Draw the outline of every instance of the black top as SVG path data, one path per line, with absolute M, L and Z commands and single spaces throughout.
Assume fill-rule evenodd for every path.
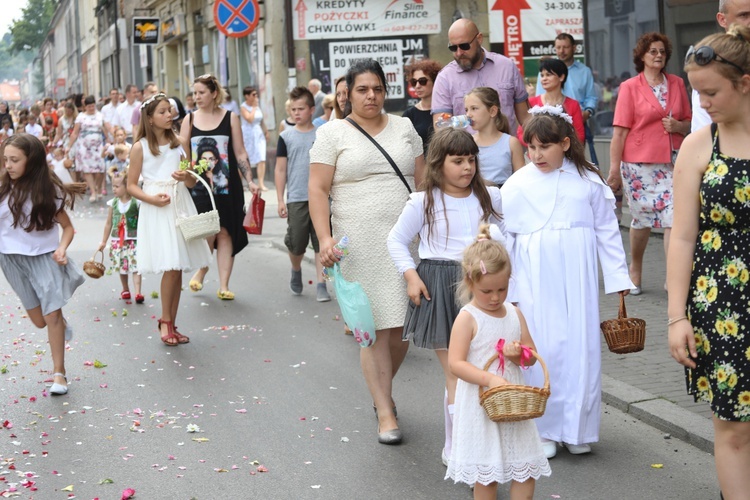
M 216 129 L 205 131 L 197 128 L 193 122 L 193 113 L 190 114 L 191 136 L 191 158 L 194 163 L 204 157 L 219 160 L 210 165 L 212 173 L 210 180 L 205 172 L 202 176 L 212 187 L 214 198 L 220 218 L 220 226 L 226 228 L 232 238 L 233 248 L 232 256 L 240 252 L 248 243 L 247 234 L 243 227 L 244 211 L 244 190 L 233 148 L 231 126 L 231 112 L 227 111 Z M 208 194 L 202 183 L 198 183 L 191 191 L 196 208 L 200 214 L 212 209 Z
M 429 141 L 433 133 L 433 121 L 430 109 L 426 111 L 417 109 L 414 105 L 405 111 L 402 116 L 408 118 L 413 124 L 415 129 L 420 137 L 422 138 L 424 151 L 426 156 Z

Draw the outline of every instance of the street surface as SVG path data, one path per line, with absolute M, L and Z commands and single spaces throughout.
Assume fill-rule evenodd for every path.
M 124 488 L 134 488 L 137 499 L 472 499 L 470 488 L 445 481 L 440 456 L 443 441 L 442 372 L 433 352 L 412 347 L 394 385 L 400 424 L 407 438 L 403 446 L 389 447 L 376 443 L 376 422 L 359 365 L 358 344 L 344 333 L 336 301 L 321 304 L 315 301 L 314 268 L 308 261 L 303 264 L 304 293 L 296 298 L 288 291 L 289 261 L 280 249 L 286 222 L 277 218 L 274 191 L 264 195 L 268 202 L 263 236 L 250 236 L 250 245 L 237 257 L 230 287 L 238 297 L 233 303 L 216 299 L 217 275 L 212 268 L 200 293 L 184 290 L 177 324 L 192 343 L 174 348 L 161 344 L 156 327 L 161 307 L 149 294 L 159 289 L 159 276 L 144 276 L 145 306 L 119 300 L 120 284 L 115 275 L 85 282 L 64 312 L 76 331 L 66 355 L 69 395 L 50 398 L 44 389 L 51 363 L 45 332 L 32 327 L 4 278 L 0 280 L 0 413 L 0 498 L 14 485 L 20 499 L 119 499 Z M 590 455 L 573 457 L 562 449 L 551 462 L 553 474 L 537 483 L 536 498 L 585 499 L 718 499 L 713 457 L 609 406 L 603 406 L 601 441 Z M 69 252 L 79 265 L 89 258 L 101 238 L 106 210 L 83 201 L 77 208 L 74 221 L 78 233 Z M 505 486 L 498 498 L 508 498 Z

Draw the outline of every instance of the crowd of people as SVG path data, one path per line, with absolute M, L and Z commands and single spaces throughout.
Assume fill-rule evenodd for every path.
M 590 453 L 599 436 L 601 393 L 599 268 L 606 293 L 642 294 L 643 255 L 652 228 L 662 228 L 669 265 L 667 274 L 669 347 L 674 358 L 685 366 L 689 393 L 711 405 L 716 436 L 716 464 L 723 497 L 738 500 L 750 489 L 746 472 L 750 467 L 750 337 L 744 332 L 748 314 L 750 187 L 747 172 L 750 124 L 750 28 L 741 26 L 740 0 L 722 2 L 718 19 L 727 32 L 706 37 L 687 53 L 685 68 L 699 107 L 691 106 L 683 80 L 664 71 L 672 53 L 670 40 L 661 33 L 642 34 L 633 51 L 636 76 L 620 84 L 607 178 L 585 148 L 597 102 L 591 95 L 592 71 L 572 58 L 576 40 L 564 33 L 555 42 L 558 58 L 541 61 L 538 94 L 532 98 L 512 61 L 482 48 L 483 35 L 472 20 L 458 19 L 447 32 L 452 62 L 414 61 L 406 72 L 419 100 L 400 117 L 383 112 L 389 86 L 382 68 L 374 59 L 355 62 L 326 96 L 317 80 L 290 90 L 280 131 L 274 175 L 279 217 L 286 218 L 291 294 L 303 293 L 302 259 L 309 244 L 315 251 L 317 301 L 331 301 L 322 269 L 338 264 L 345 279 L 360 283 L 369 300 L 376 330 L 373 346 L 361 348 L 361 366 L 378 423 L 377 442 L 391 446 L 404 441 L 392 388 L 411 342 L 436 354 L 444 373 L 445 436 L 442 456 L 447 478 L 474 486 L 474 498 L 496 498 L 498 484 L 511 482 L 511 499 L 533 498 L 535 480 L 551 474 L 549 463 L 562 445 L 573 455 Z M 184 272 L 193 272 L 187 288 L 200 292 L 215 250 L 220 300 L 235 299 L 229 285 L 235 256 L 249 244 L 244 226 L 244 178 L 253 194 L 264 189 L 267 130 L 256 87 L 246 87 L 239 107 L 212 74 L 196 77 L 186 106 L 147 83 L 141 96 L 133 85 L 111 93 L 101 110 L 92 96 L 56 103 L 50 99 L 14 118 L 7 106 L 0 102 L 0 134 L 4 134 L 0 188 L 0 265 L 35 326 L 47 329 L 54 363 L 52 394 L 67 393 L 63 349 L 73 332 L 61 310 L 84 280 L 80 270 L 65 254 L 74 234 L 67 211 L 84 192 L 94 204 L 112 187 L 100 251 L 108 248 L 113 269 L 120 274 L 123 300 L 131 298 L 128 276 L 132 274 L 136 303 L 141 303 L 140 273 L 162 274 L 158 328 L 162 342 L 171 347 L 191 342 L 176 326 Z M 544 416 L 533 421 L 492 423 L 477 404 L 478 389 L 521 383 L 541 387 L 545 376 L 529 349 L 546 361 L 552 390 Z M 203 240 L 182 237 L 181 218 L 218 211 L 220 231 Z M 616 193 L 622 187 L 632 212 L 629 265 L 615 211 Z M 713 123 L 691 130 L 691 121 L 706 110 Z M 445 126 L 446 118 L 462 115 L 463 125 Z M 349 243 L 345 260 L 338 244 L 345 235 Z M 40 276 L 50 277 L 55 287 L 41 286 Z

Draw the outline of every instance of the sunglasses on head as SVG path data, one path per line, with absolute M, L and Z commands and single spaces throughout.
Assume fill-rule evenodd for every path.
M 420 77 L 422 78 L 416 79 L 413 78 L 409 80 L 409 82 L 412 87 L 416 87 L 417 84 L 424 86 L 428 83 L 429 79 L 425 77 Z
M 471 42 L 466 43 L 462 43 L 455 45 L 449 45 L 448 47 L 449 51 L 454 52 L 456 52 L 459 48 L 463 51 L 468 51 L 471 47 L 471 45 L 478 36 L 479 32 L 472 38 Z
M 700 66 L 705 66 L 714 60 L 732 66 L 738 70 L 744 75 L 746 71 L 736 64 L 716 54 L 713 48 L 709 46 L 702 46 L 696 49 L 691 45 L 685 57 L 685 65 L 689 62 L 691 58 Z

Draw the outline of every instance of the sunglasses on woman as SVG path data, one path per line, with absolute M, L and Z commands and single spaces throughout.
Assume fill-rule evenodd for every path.
M 462 43 L 454 45 L 449 45 L 448 47 L 449 51 L 454 52 L 456 52 L 459 48 L 463 51 L 468 51 L 471 47 L 471 45 L 478 36 L 479 32 L 472 38 L 471 42 L 466 43 Z
M 696 49 L 691 45 L 685 57 L 685 64 L 689 63 L 691 56 L 697 65 L 701 66 L 705 66 L 714 60 L 732 66 L 738 70 L 744 75 L 746 71 L 736 64 L 716 54 L 713 48 L 709 46 L 702 46 Z
M 425 87 L 429 80 L 425 77 L 420 77 L 422 78 L 416 79 L 413 78 L 409 80 L 409 82 L 412 87 L 416 87 L 417 83 L 418 84 Z

